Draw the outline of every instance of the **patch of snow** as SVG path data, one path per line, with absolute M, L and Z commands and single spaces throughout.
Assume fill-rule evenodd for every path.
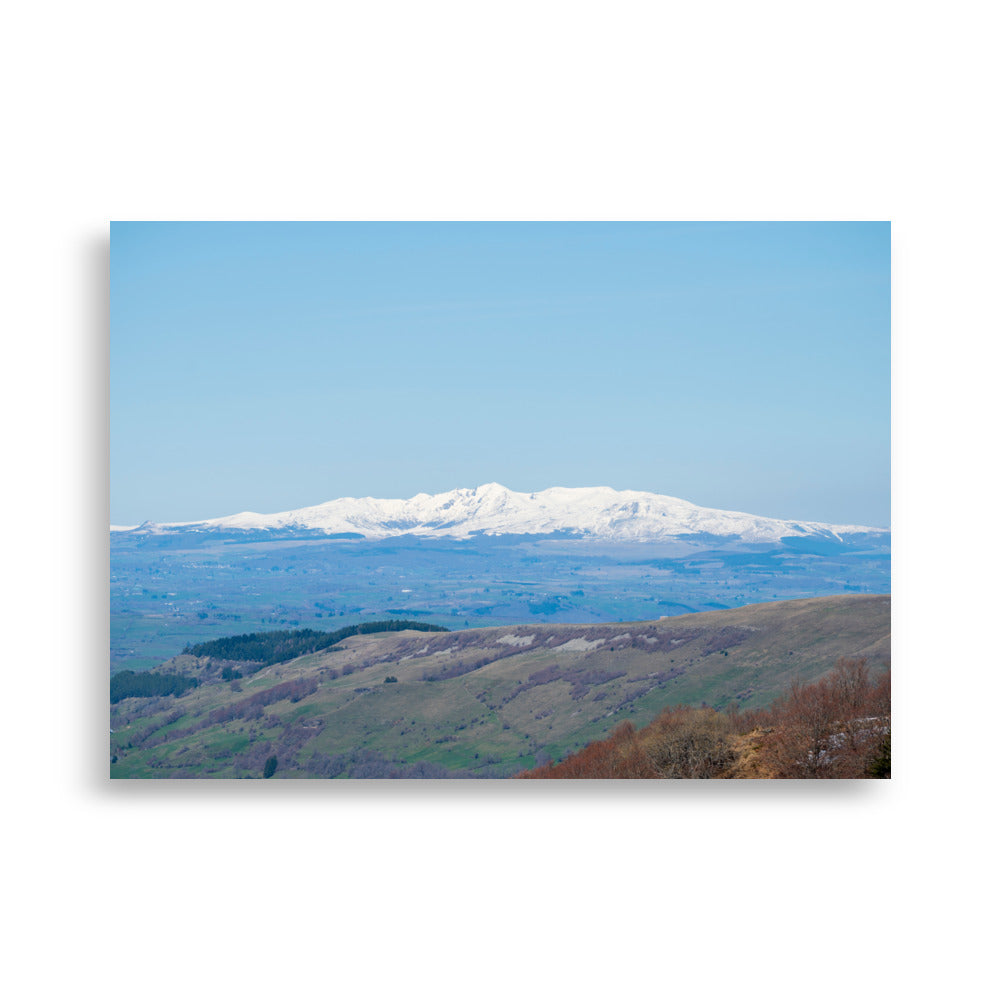
M 535 638 L 534 634 L 527 636 L 521 636 L 510 634 L 505 634 L 497 639 L 497 643 L 517 647 L 523 647 L 530 646 L 533 642 Z
M 595 649 L 604 644 L 605 640 L 601 638 L 589 641 L 581 637 L 576 637 L 552 649 L 553 652 L 583 652 Z

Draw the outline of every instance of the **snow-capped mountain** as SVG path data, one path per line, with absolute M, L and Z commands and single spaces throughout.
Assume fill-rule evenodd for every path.
M 615 490 L 609 487 L 553 488 L 534 493 L 519 493 L 492 482 L 474 489 L 458 489 L 435 495 L 421 493 L 409 499 L 342 498 L 315 506 L 274 514 L 243 513 L 202 521 L 155 525 L 148 523 L 132 528 L 113 526 L 111 530 L 135 532 L 215 531 L 251 533 L 301 531 L 331 535 L 349 533 L 375 540 L 404 535 L 429 537 L 468 538 L 478 535 L 532 535 L 569 534 L 591 539 L 624 542 L 664 541 L 689 535 L 737 536 L 747 543 L 776 542 L 782 538 L 813 537 L 841 540 L 846 536 L 873 533 L 888 535 L 887 529 L 775 519 L 746 513 L 703 508 L 682 499 L 645 492 Z

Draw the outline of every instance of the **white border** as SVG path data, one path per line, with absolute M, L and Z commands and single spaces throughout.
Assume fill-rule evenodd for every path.
M 141 989 L 145 997 L 331 989 L 347 995 L 605 995 L 636 989 L 761 996 L 905 995 L 917 984 L 974 994 L 988 953 L 977 902 L 984 877 L 995 873 L 984 810 L 993 753 L 982 745 L 996 683 L 988 632 L 993 590 L 956 557 L 972 549 L 989 566 L 992 451 L 981 432 L 995 421 L 989 293 L 997 268 L 990 94 L 997 92 L 996 64 L 979 3 L 959 3 L 945 20 L 912 5 L 845 2 L 836 7 L 722 2 L 681 11 L 656 3 L 476 5 L 430 2 L 357 5 L 197 3 L 21 6 L 10 18 L 3 69 L 9 113 L 4 253 L 7 388 L 3 417 L 11 463 L 2 512 L 14 550 L 3 588 L 8 617 L 6 774 L 13 785 L 5 841 L 11 980 L 18 995 L 57 995 L 85 982 L 105 991 Z M 565 787 L 554 790 L 410 786 L 199 788 L 110 785 L 103 779 L 103 736 L 92 731 L 106 646 L 107 403 L 106 228 L 109 219 L 886 219 L 894 222 L 894 543 L 896 778 L 862 786 Z

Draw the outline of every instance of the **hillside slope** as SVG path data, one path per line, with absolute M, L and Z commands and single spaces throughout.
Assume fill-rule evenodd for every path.
M 866 657 L 876 669 L 890 655 L 890 597 L 852 595 L 761 604 L 650 621 L 599 625 L 527 625 L 443 633 L 397 632 L 350 637 L 335 647 L 258 670 L 250 677 L 222 680 L 222 672 L 239 666 L 207 657 L 179 656 L 163 664 L 156 672 L 195 677 L 200 685 L 179 697 L 127 698 L 112 708 L 112 777 L 259 777 L 269 757 L 277 758 L 277 777 L 504 776 L 567 753 L 606 735 L 623 717 L 643 726 L 670 704 L 764 706 L 794 680 L 811 681 L 828 671 L 840 657 Z
M 516 777 L 531 779 L 850 779 L 891 777 L 891 680 L 889 670 L 873 675 L 864 658 L 843 659 L 828 673 L 812 684 L 796 683 L 769 708 L 745 711 L 677 706 L 665 709 L 651 724 L 637 730 L 628 719 L 618 725 L 608 738 L 591 743 L 562 761 L 537 767 Z

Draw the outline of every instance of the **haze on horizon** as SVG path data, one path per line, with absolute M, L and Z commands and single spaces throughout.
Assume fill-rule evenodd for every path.
M 271 514 L 345 497 L 407 498 L 496 482 L 520 493 L 556 486 L 604 486 L 666 494 L 704 506 L 781 518 L 887 527 L 889 522 L 889 225 L 885 223 L 113 223 L 112 228 L 111 439 L 111 523 L 195 521 L 250 510 Z

